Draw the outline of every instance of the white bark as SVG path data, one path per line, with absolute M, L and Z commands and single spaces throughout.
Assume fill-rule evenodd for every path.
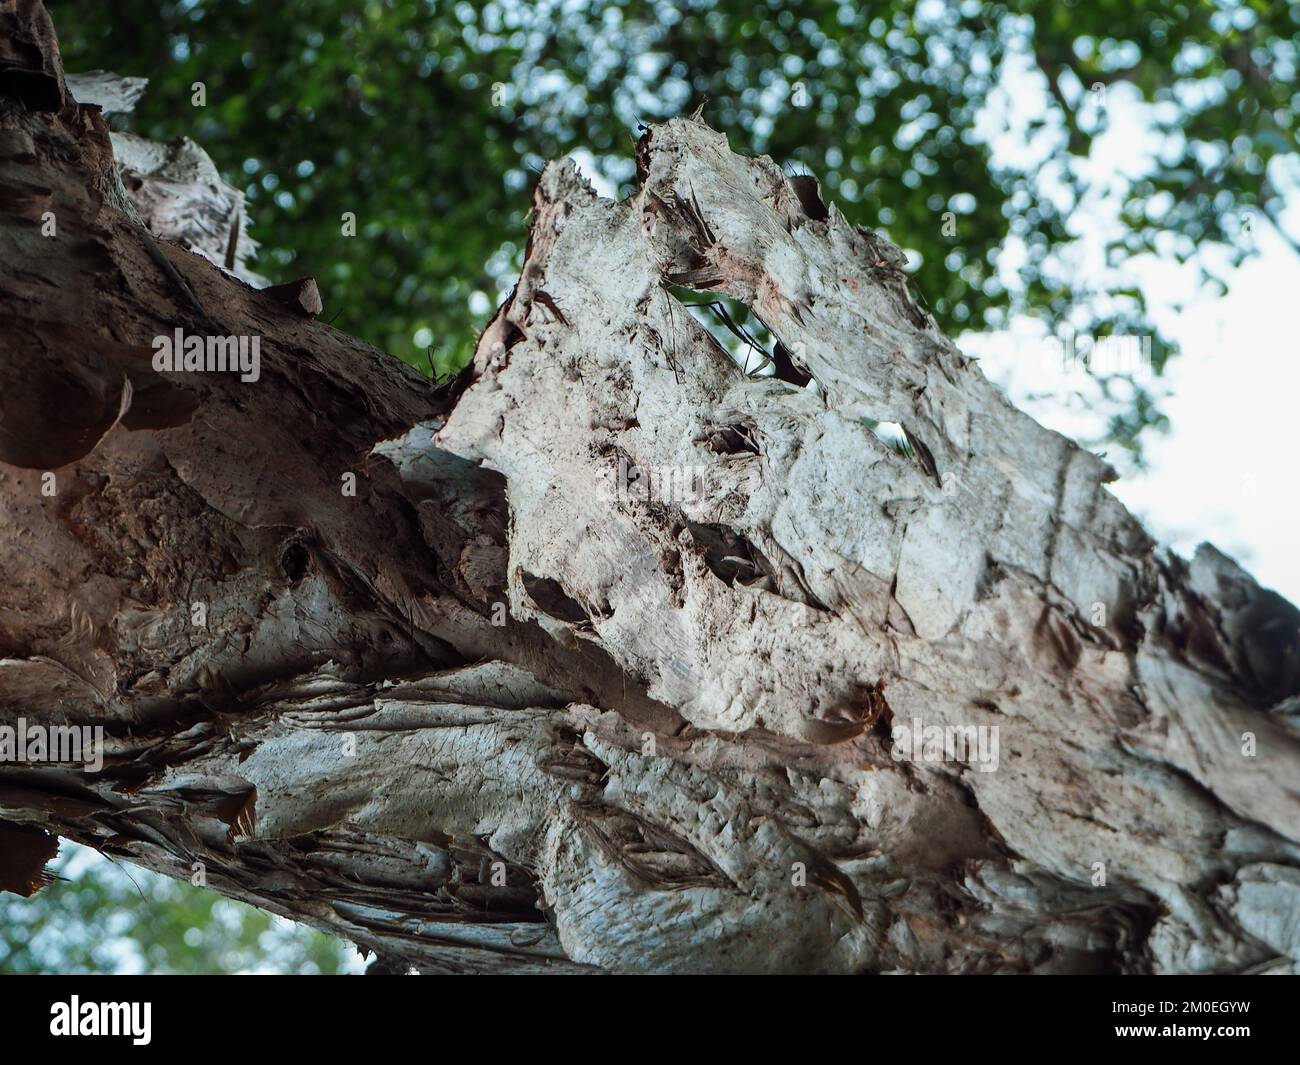
M 1173 971 L 1266 963 L 1268 954 L 1233 922 L 1259 920 L 1206 904 L 1216 885 L 1269 879 L 1259 906 L 1295 907 L 1290 871 L 1262 874 L 1257 863 L 1292 863 L 1300 830 L 1300 752 L 1279 701 L 1296 690 L 1297 613 L 1207 546 L 1188 568 L 1154 554 L 1149 537 L 1103 486 L 1114 474 L 1097 458 L 1015 410 L 911 303 L 900 281 L 873 264 L 897 254 L 794 186 L 771 161 L 735 157 L 721 135 L 694 121 L 673 121 L 645 139 L 640 192 L 622 205 L 596 198 L 569 164 L 549 168 L 537 196 L 531 249 L 517 293 L 480 345 L 474 382 L 437 441 L 506 475 L 511 512 L 510 585 L 514 612 L 599 645 L 699 730 L 676 760 L 739 758 L 762 731 L 815 746 L 815 801 L 798 786 L 764 820 L 840 865 L 863 901 L 863 921 L 835 934 L 842 954 L 827 966 L 998 967 L 1009 952 L 1022 964 L 1054 966 L 1052 941 L 1069 960 L 1118 945 L 1126 906 L 1164 909 L 1146 942 L 1123 943 L 1125 961 Z M 743 300 L 813 375 L 815 390 L 746 376 L 664 287 L 665 276 Z M 895 724 L 997 727 L 1002 756 L 995 772 L 944 764 L 898 765 L 872 725 L 879 686 Z M 595 489 L 614 480 L 619 458 L 649 471 L 703 468 L 704 493 L 680 503 L 611 502 Z M 758 550 L 751 580 L 720 580 L 698 527 L 722 527 Z M 555 581 L 587 614 L 579 624 L 550 617 L 529 596 L 524 575 Z M 720 830 L 693 803 L 652 817 L 698 848 Z M 770 836 L 745 843 L 749 860 L 773 875 L 762 896 L 778 896 L 792 857 Z M 937 471 L 890 451 L 863 421 L 901 422 Z M 652 937 L 681 900 L 664 897 L 638 929 Z M 927 953 L 917 926 L 945 925 L 943 960 Z M 1061 929 L 1077 911 L 1094 912 L 1074 943 Z M 789 802 L 814 811 L 810 821 L 784 821 L 779 810 Z M 716 449 L 729 428 L 749 446 Z M 957 947 L 963 925 L 987 945 Z M 1095 863 L 1104 863 L 1107 888 L 1092 887 Z M 642 811 L 641 789 L 620 804 Z
M 264 287 L 267 282 L 247 265 L 256 257 L 257 243 L 250 235 L 244 193 L 224 180 L 208 153 L 187 137 L 164 145 L 123 131 L 110 134 L 119 177 L 137 217 L 157 237 L 180 244 L 255 287 Z M 130 113 L 146 89 L 148 78 L 125 78 L 111 72 L 95 71 L 66 77 L 69 92 L 78 103 L 95 105 L 106 114 Z

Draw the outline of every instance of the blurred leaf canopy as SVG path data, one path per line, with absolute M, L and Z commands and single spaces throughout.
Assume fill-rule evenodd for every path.
M 624 194 L 631 190 L 636 125 L 705 108 L 705 118 L 740 151 L 767 153 L 789 168 L 813 172 L 852 221 L 883 231 L 911 253 L 915 282 L 947 332 L 1000 329 L 1018 314 L 1038 316 L 1050 330 L 1151 335 L 1157 371 L 1169 354 L 1139 288 L 1117 268 L 1148 251 L 1185 261 L 1206 244 L 1221 243 L 1231 266 L 1247 252 L 1248 210 L 1265 219 L 1280 210 L 1275 163 L 1295 160 L 1295 80 L 1300 4 L 1266 0 L 1031 0 L 991 3 L 896 0 L 675 0 L 671 3 L 566 0 L 467 2 L 436 0 L 60 0 L 52 5 L 68 70 L 107 69 L 152 79 L 128 127 L 156 139 L 191 135 L 249 196 L 255 236 L 264 244 L 257 268 L 277 282 L 310 273 L 321 282 L 328 319 L 415 365 L 443 374 L 462 365 L 522 256 L 533 175 L 546 161 L 576 151 Z M 1130 176 L 1089 173 L 1088 153 L 1108 126 L 1108 99 L 1120 93 L 1149 106 L 1153 144 Z M 1020 132 L 1049 146 L 1010 163 L 991 147 L 1027 99 L 1011 93 L 1009 118 L 987 123 L 1005 72 L 1011 69 L 1046 102 Z M 1080 268 L 1061 253 L 1078 234 L 1074 210 L 1102 192 L 1114 200 L 1120 225 L 1106 235 L 1104 268 Z M 1142 428 L 1163 422 L 1152 395 L 1139 386 L 1110 415 L 1110 439 L 1131 447 Z M 357 236 L 342 237 L 339 218 L 356 213 Z M 206 85 L 206 107 L 191 106 L 193 83 Z
M 117 864 L 65 839 L 51 870 L 67 879 L 47 886 L 30 899 L 0 892 L 0 974 L 85 973 L 217 974 L 260 972 L 331 974 L 360 969 L 357 952 L 344 941 L 186 883 L 134 866 Z

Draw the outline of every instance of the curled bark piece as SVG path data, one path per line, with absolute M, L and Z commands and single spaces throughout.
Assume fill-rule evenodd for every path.
M 305 277 L 295 281 L 262 289 L 263 294 L 310 317 L 316 317 L 323 311 L 323 305 L 317 284 L 313 277 Z
M 141 221 L 157 237 L 178 243 L 258 288 L 267 283 L 247 265 L 256 255 L 257 243 L 249 233 L 243 193 L 223 180 L 208 154 L 187 137 L 166 145 L 126 133 L 111 133 L 112 151 L 119 167 L 122 185 Z
M 58 878 L 46 871 L 46 865 L 58 854 L 59 839 L 39 828 L 0 820 L 0 890 L 29 897 Z
M 119 114 L 131 112 L 147 87 L 149 79 L 137 77 L 124 77 L 116 73 L 100 70 L 65 75 L 65 82 L 70 93 L 78 103 L 98 106 L 104 114 Z

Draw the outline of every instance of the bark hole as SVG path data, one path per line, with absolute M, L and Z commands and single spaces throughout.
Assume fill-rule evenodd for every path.
M 816 178 L 811 175 L 795 175 L 788 180 L 796 193 L 806 215 L 812 220 L 825 221 L 829 219 L 829 213 L 821 197 L 819 185 Z
M 773 373 L 775 377 L 799 388 L 805 388 L 813 379 L 812 374 L 807 371 L 792 355 L 778 339 L 773 348 Z
M 686 524 L 709 569 L 730 587 L 737 580 L 746 585 L 773 576 L 775 571 L 771 563 L 753 543 L 725 525 L 697 523 L 687 520 Z
M 522 578 L 525 591 L 536 606 L 549 616 L 570 624 L 591 625 L 591 619 L 583 605 L 567 593 L 559 582 L 554 579 L 539 577 L 524 571 Z
M 673 285 L 668 291 L 750 377 L 770 375 L 774 360 L 760 340 L 749 327 L 750 318 L 757 318 L 742 304 L 734 303 L 730 308 L 720 300 L 708 298 L 709 293 Z M 700 298 L 694 301 L 683 298 L 686 293 Z M 766 331 L 760 320 L 759 325 Z
M 743 425 L 720 426 L 694 442 L 708 448 L 716 454 L 737 454 L 750 453 L 756 455 L 761 454 L 755 430 L 749 426 Z
M 305 545 L 298 541 L 292 541 L 283 546 L 280 558 L 280 564 L 282 571 L 292 584 L 296 584 L 301 580 L 308 570 L 310 561 L 310 555 Z

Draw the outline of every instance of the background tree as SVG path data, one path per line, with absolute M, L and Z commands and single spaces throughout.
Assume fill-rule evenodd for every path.
M 1294 179 L 1298 5 L 1200 0 L 983 3 L 691 0 L 651 3 L 453 3 L 437 0 L 287 0 L 271 5 L 215 0 L 174 2 L 73 0 L 58 5 L 67 68 L 147 73 L 152 83 L 131 125 L 153 139 L 193 136 L 246 194 L 264 254 L 258 268 L 278 282 L 309 273 L 320 278 L 337 324 L 430 373 L 458 369 L 520 266 L 522 221 L 536 173 L 545 161 L 579 150 L 625 195 L 635 178 L 627 155 L 638 126 L 703 108 L 741 153 L 769 153 L 791 171 L 812 171 L 851 221 L 882 231 L 909 251 L 915 284 L 947 332 L 1000 330 L 1017 313 L 1038 316 L 1053 333 L 1152 335 L 1156 371 L 1169 355 L 1131 268 L 1135 256 L 1154 253 L 1186 259 L 1221 244 L 1236 262 L 1250 247 L 1242 228 L 1278 217 L 1279 183 Z M 1090 171 L 1086 162 L 1116 99 L 1143 101 L 1151 150 L 1123 173 Z M 1095 396 L 1113 442 L 1134 449 L 1142 428 L 1163 423 L 1148 380 Z M 1101 266 L 1070 255 L 1088 205 L 1115 216 Z M 1030 150 L 999 160 L 990 146 L 1005 122 Z M 1225 262 L 1198 256 L 1208 284 L 1221 287 Z M 358 215 L 358 238 L 340 239 L 339 217 L 346 210 Z M 190 106 L 195 82 L 206 86 L 206 107 Z
M 65 841 L 50 871 L 60 878 L 30 900 L 0 892 L 0 973 L 113 973 L 194 974 L 263 972 L 334 974 L 357 969 L 356 953 L 342 941 L 184 882 L 124 863 L 112 863 L 86 849 Z

